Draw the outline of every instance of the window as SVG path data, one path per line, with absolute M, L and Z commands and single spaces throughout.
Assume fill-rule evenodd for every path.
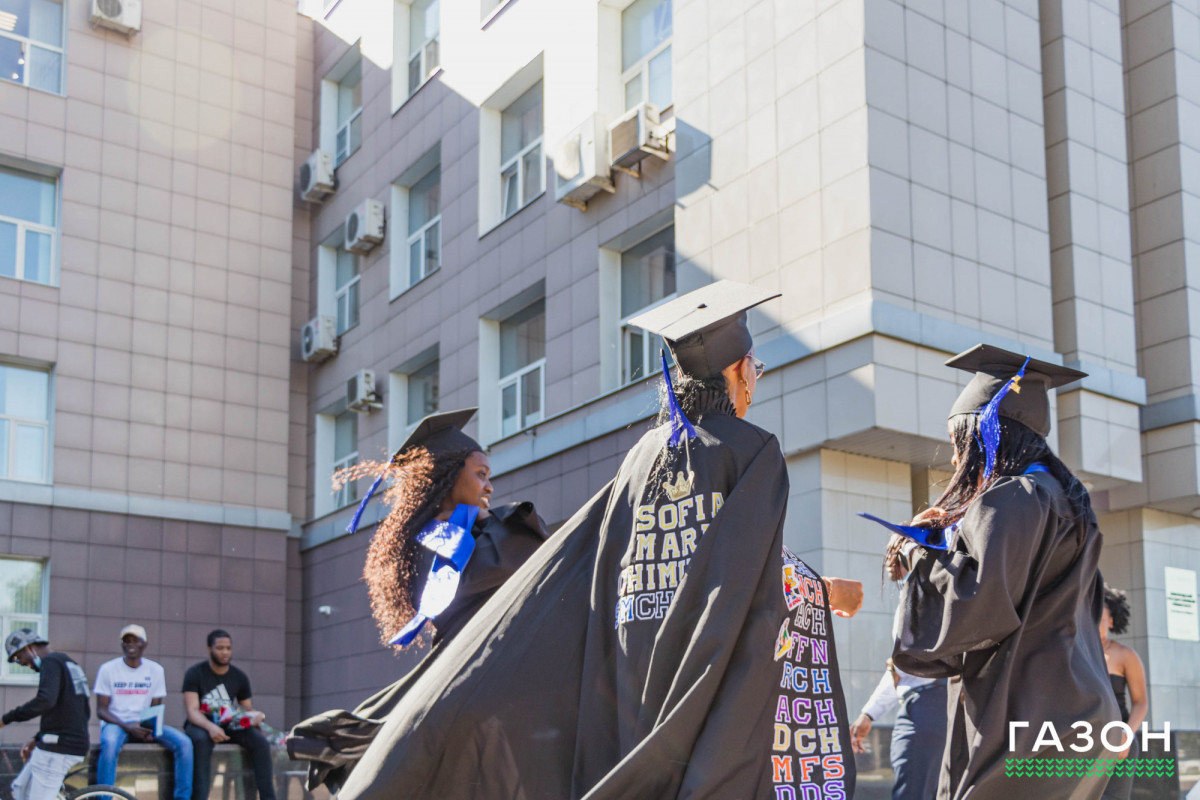
M 439 61 L 440 0 L 415 0 L 410 7 L 408 81 L 408 92 L 410 96 L 438 69 Z
M 41 483 L 48 483 L 49 439 L 49 372 L 6 365 L 0 365 L 0 478 Z
M 436 270 L 441 266 L 440 187 L 440 166 L 430 171 L 408 190 L 408 236 L 409 285 L 415 284 Z
M 45 562 L 32 560 L 4 557 L 0 559 L 0 619 L 2 623 L 2 632 L 5 639 L 15 630 L 26 628 L 45 634 L 47 630 L 46 602 L 47 598 L 47 571 Z M 39 673 L 14 663 L 5 663 L 0 674 L 6 682 L 19 683 L 37 683 Z
M 672 62 L 671 58 L 672 12 L 671 0 L 637 0 L 622 13 L 621 21 L 622 73 L 626 111 L 630 110 L 643 102 L 653 103 L 661 110 L 672 106 Z
M 0 166 L 0 276 L 47 284 L 52 283 L 56 232 L 57 183 L 55 179 Z M 0 11 L 0 26 L 4 20 Z
M 335 476 L 340 470 L 354 466 L 357 462 L 357 429 L 358 413 L 351 411 L 344 411 L 334 418 L 334 443 L 332 472 Z M 356 481 L 350 481 L 334 494 L 334 507 L 339 508 L 355 502 L 358 498 Z
M 501 117 L 501 177 L 502 219 L 508 219 L 544 191 L 544 178 L 542 166 L 542 134 L 543 124 L 542 101 L 542 84 L 540 80 L 503 111 Z
M 360 57 L 337 84 L 336 109 L 335 167 L 341 164 L 361 146 L 362 127 L 361 116 L 362 112 L 361 65 Z
M 439 363 L 435 360 L 407 374 L 407 401 L 406 420 L 407 426 L 413 426 L 426 416 L 437 412 L 439 391 Z
M 64 15 L 62 2 L 54 0 L 0 0 L 0 77 L 34 88 L 56 93 L 62 93 L 62 69 L 64 54 Z
M 658 354 L 663 345 L 662 337 L 628 325 L 628 318 L 675 297 L 676 282 L 673 227 L 669 227 L 622 253 L 620 259 L 620 298 L 622 365 L 622 380 L 626 383 L 638 380 L 656 372 L 659 363 Z
M 501 432 L 503 437 L 538 423 L 544 418 L 545 314 L 545 300 L 538 300 L 499 323 Z
M 339 336 L 359 324 L 359 291 L 360 281 L 358 256 L 339 246 L 336 250 L 335 282 L 336 332 Z

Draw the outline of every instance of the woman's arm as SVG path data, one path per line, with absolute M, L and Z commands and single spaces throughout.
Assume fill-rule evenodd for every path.
M 1130 647 L 1122 645 L 1123 649 L 1123 664 L 1127 686 L 1130 693 L 1131 704 L 1128 724 L 1133 730 L 1136 736 L 1147 715 L 1149 706 L 1146 682 L 1143 664 L 1137 652 Z M 1122 758 L 1128 755 L 1129 747 L 1122 754 Z

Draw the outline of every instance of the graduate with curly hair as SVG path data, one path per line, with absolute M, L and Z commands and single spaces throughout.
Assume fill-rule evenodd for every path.
M 1113 588 L 1106 583 L 1104 587 L 1104 608 L 1099 628 L 1110 679 L 1123 719 L 1135 733 L 1132 744 L 1118 755 L 1122 759 L 1137 759 L 1140 751 L 1140 728 L 1147 715 L 1149 706 L 1144 666 L 1137 651 L 1111 638 L 1110 634 L 1124 634 L 1127 630 L 1131 615 L 1127 593 Z M 1130 800 L 1134 775 L 1114 773 L 1103 795 L 1104 800 Z M 1133 705 L 1126 705 L 1126 689 Z
M 530 502 L 492 506 L 491 466 L 483 447 L 461 430 L 476 412 L 475 408 L 426 416 L 388 463 L 363 462 L 336 477 L 339 484 L 369 476 L 376 478 L 349 528 L 353 534 L 374 493 L 387 481 L 382 501 L 391 508 L 386 518 L 379 523 L 370 542 L 363 573 L 374 618 L 384 644 L 400 650 L 421 641 L 430 626 L 432 650 L 412 671 L 351 711 L 326 711 L 295 726 L 287 740 L 291 757 L 310 761 L 308 784 L 311 789 L 322 783 L 335 792 L 343 783 L 376 734 L 383 718 L 417 679 L 436 666 L 439 653 L 501 585 L 530 557 L 549 534 Z

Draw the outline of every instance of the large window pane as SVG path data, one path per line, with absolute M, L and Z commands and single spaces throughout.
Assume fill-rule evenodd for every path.
M 357 426 L 358 416 L 355 412 L 347 411 L 337 416 L 335 420 L 335 432 L 334 455 L 335 461 L 340 461 L 352 455 L 357 449 Z
M 622 71 L 627 70 L 650 53 L 656 47 L 672 36 L 672 13 L 670 0 L 637 0 L 622 13 Z
M 29 86 L 46 91 L 57 93 L 61 91 L 61 67 L 62 57 L 60 53 L 34 46 L 30 48 L 29 59 Z
M 417 54 L 423 46 L 425 42 L 438 36 L 440 24 L 439 0 L 414 0 L 410 8 L 410 25 L 409 54 Z M 432 65 L 427 68 L 432 70 Z
M 648 65 L 649 77 L 649 101 L 660 109 L 665 108 L 672 105 L 672 71 L 671 48 L 669 47 L 649 61 Z
M 506 162 L 517 155 L 520 151 L 542 135 L 542 84 L 540 80 L 502 112 L 501 141 L 501 162 Z
M 337 251 L 337 256 L 335 277 L 336 285 L 339 289 L 344 286 L 358 274 L 358 260 L 355 254 L 340 248 Z
M 14 614 L 24 614 L 39 615 L 43 612 L 42 603 L 43 563 L 36 561 L 0 558 L 0 613 L 5 615 Z M 27 625 L 19 625 L 15 627 L 27 627 Z M 5 636 L 12 631 L 6 631 Z
M 15 223 L 0 221 L 0 277 L 16 278 L 16 261 L 17 227 Z
M 16 428 L 14 465 L 12 477 L 22 480 L 41 481 L 45 480 L 45 447 L 46 427 L 18 424 Z
M 539 300 L 500 323 L 500 371 L 502 376 L 508 375 L 544 357 L 545 349 L 544 300 Z
M 24 419 L 48 421 L 48 391 L 49 375 L 45 372 L 8 366 L 0 366 L 0 414 Z
M 429 364 L 409 374 L 407 388 L 407 423 L 411 425 L 416 423 L 424 417 L 434 413 L 438 410 L 438 362 L 434 361 Z
M 10 422 L 5 419 L 0 419 L 0 478 L 4 478 L 8 477 L 9 449 L 9 434 Z
M 674 228 L 669 227 L 623 253 L 621 257 L 621 317 L 627 317 L 676 291 L 674 246 Z
M 29 37 L 34 40 L 57 47 L 63 47 L 63 3 L 50 0 L 33 0 L 30 4 L 30 20 Z
M 25 238 L 24 279 L 42 283 L 50 283 L 50 278 L 52 236 L 46 233 L 34 231 L 28 231 Z
M 56 179 L 0 167 L 0 217 L 8 217 L 23 220 L 50 227 L 55 226 Z
M 440 213 L 440 167 L 436 167 L 411 187 L 409 191 L 409 235 L 415 233 L 428 222 Z
M 348 71 L 339 83 L 338 96 L 338 111 L 337 122 L 339 127 L 345 124 L 362 105 L 361 82 L 361 60 Z
M 0 36 L 0 76 L 6 80 L 14 81 L 24 83 L 25 64 L 24 53 L 22 42 Z

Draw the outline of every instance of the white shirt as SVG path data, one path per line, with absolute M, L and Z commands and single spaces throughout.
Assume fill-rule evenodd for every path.
M 924 678 L 908 674 L 895 667 L 895 673 L 899 680 L 894 682 L 891 672 L 886 671 L 861 712 L 878 721 L 900 703 L 906 694 L 916 688 L 935 682 L 936 679 Z
M 121 657 L 104 663 L 98 670 L 94 690 L 95 694 L 110 697 L 109 711 L 124 723 L 138 722 L 142 711 L 150 706 L 154 699 L 165 698 L 167 694 L 164 671 L 161 665 L 151 660 L 143 658 L 139 667 L 131 669 Z

